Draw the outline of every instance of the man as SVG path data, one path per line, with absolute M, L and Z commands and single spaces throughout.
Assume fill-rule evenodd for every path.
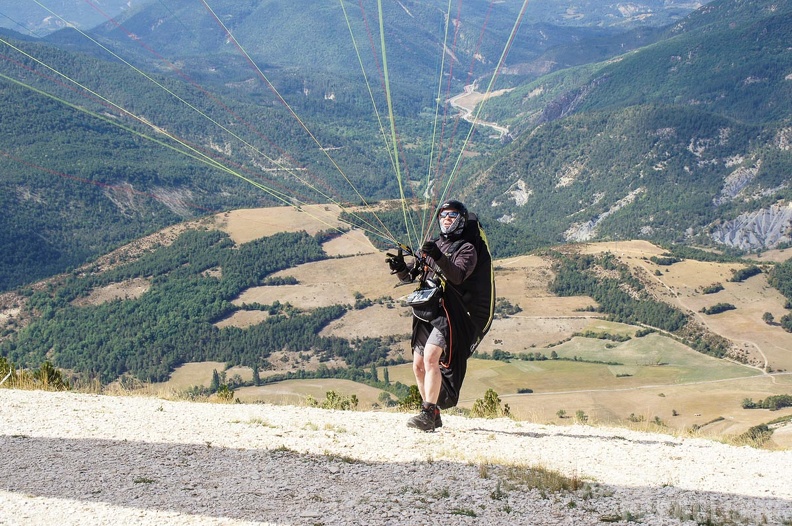
M 464 300 L 464 282 L 470 278 L 477 266 L 478 254 L 475 246 L 463 238 L 469 215 L 464 204 L 454 199 L 441 204 L 436 218 L 441 233 L 439 239 L 425 241 L 421 248 L 422 258 L 416 258 L 412 268 L 408 268 L 401 253 L 395 256 L 390 253 L 387 261 L 392 271 L 402 282 L 411 281 L 421 272 L 425 272 L 421 284 L 438 283 L 442 285 L 443 297 L 436 312 L 428 317 L 415 307 L 414 311 L 411 344 L 413 351 L 413 369 L 419 391 L 423 400 L 421 412 L 408 421 L 408 426 L 429 432 L 442 426 L 438 401 L 442 395 L 443 401 L 440 405 L 445 408 L 455 405 L 458 398 L 458 390 L 466 368 L 466 361 L 474 346 L 476 328 Z M 453 361 L 456 368 L 456 385 L 448 384 Z

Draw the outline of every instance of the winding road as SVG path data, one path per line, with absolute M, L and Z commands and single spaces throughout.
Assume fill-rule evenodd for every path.
M 477 104 L 489 98 L 501 95 L 511 90 L 506 89 L 491 93 L 487 95 L 476 91 L 476 83 L 464 86 L 464 92 L 455 96 L 448 100 L 449 104 L 453 107 L 459 110 L 463 119 L 475 125 L 482 125 L 492 128 L 498 132 L 500 139 L 510 133 L 508 127 L 501 126 L 496 123 L 484 121 L 475 118 L 473 114 Z

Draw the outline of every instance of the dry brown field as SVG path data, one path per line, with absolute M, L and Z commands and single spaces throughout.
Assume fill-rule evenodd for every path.
M 333 391 L 344 397 L 357 396 L 359 403 L 357 408 L 368 409 L 375 405 L 382 391 L 378 389 L 347 380 L 339 379 L 323 379 L 321 380 L 289 380 L 257 387 L 247 387 L 236 390 L 235 395 L 241 402 L 250 403 L 260 401 L 265 401 L 277 404 L 304 405 L 310 395 L 317 401 L 321 402 L 325 399 L 328 392 Z
M 669 266 L 658 266 L 648 259 L 663 254 L 663 249 L 643 241 L 580 244 L 568 249 L 592 253 L 610 252 L 642 274 L 656 297 L 691 313 L 712 331 L 727 338 L 746 350 L 755 362 L 748 366 L 705 356 L 660 333 L 619 343 L 572 336 L 585 330 L 633 335 L 638 327 L 606 322 L 595 314 L 579 310 L 595 303 L 588 297 L 559 298 L 548 291 L 553 272 L 548 260 L 530 255 L 495 261 L 497 294 L 523 309 L 518 314 L 496 321 L 478 351 L 489 353 L 496 349 L 516 353 L 540 352 L 548 356 L 554 350 L 563 358 L 620 362 L 612 365 L 563 360 L 498 362 L 489 360 L 471 360 L 460 406 L 469 407 L 492 387 L 518 418 L 563 424 L 573 419 L 558 419 L 557 412 L 563 409 L 569 417 L 582 410 L 593 423 L 628 425 L 631 414 L 639 426 L 658 419 L 671 431 L 702 425 L 701 433 L 737 434 L 754 425 L 791 413 L 792 409 L 775 412 L 741 409 L 743 398 L 758 400 L 774 394 L 792 394 L 792 376 L 781 372 L 792 369 L 792 335 L 762 321 L 762 313 L 771 312 L 777 319 L 785 313 L 783 297 L 768 284 L 764 273 L 737 284 L 727 281 L 739 264 L 705 263 L 689 260 Z M 408 344 L 410 312 L 398 303 L 413 287 L 397 287 L 384 262 L 385 254 L 375 249 L 360 231 L 354 230 L 325 244 L 326 251 L 335 258 L 282 271 L 277 275 L 297 278 L 298 285 L 251 288 L 234 302 L 289 303 L 304 309 L 336 304 L 354 304 L 356 295 L 381 301 L 365 309 L 351 311 L 325 328 L 322 334 L 349 337 L 398 336 L 404 341 L 393 354 L 411 360 Z M 239 243 L 286 230 L 327 231 L 339 208 L 321 206 L 308 213 L 285 207 L 275 210 L 246 210 L 219 215 L 215 223 Z M 356 394 L 363 409 L 377 401 L 378 390 L 341 380 L 302 380 L 237 390 L 240 400 L 294 403 L 310 395 L 321 401 L 330 389 L 344 395 Z M 172 386 L 208 385 L 213 369 L 224 364 L 187 364 L 173 374 Z M 278 371 L 315 368 L 319 363 L 305 357 L 299 359 L 285 355 L 271 358 Z M 266 314 L 238 313 L 221 324 L 244 327 L 261 320 Z M 414 383 L 410 364 L 388 368 L 391 382 Z M 719 302 L 733 303 L 737 309 L 709 317 L 697 311 Z M 776 444 L 792 448 L 791 426 L 775 433 Z M 718 281 L 725 289 L 715 294 L 702 294 L 701 289 Z M 783 252 L 762 255 L 768 261 L 783 260 Z M 519 389 L 532 389 L 532 394 L 518 394 Z M 249 378 L 250 370 L 241 370 L 243 379 Z
M 739 283 L 728 282 L 734 272 L 744 265 L 733 263 L 715 263 L 687 260 L 668 266 L 658 266 L 647 259 L 653 255 L 660 255 L 663 251 L 645 242 L 635 241 L 589 245 L 589 251 L 595 251 L 604 248 L 615 252 L 623 262 L 643 271 L 645 276 L 654 284 L 653 290 L 657 297 L 693 315 L 712 331 L 727 338 L 751 356 L 751 364 L 771 370 L 792 371 L 792 334 L 786 332 L 777 325 L 770 326 L 762 320 L 763 313 L 769 312 L 777 319 L 788 312 L 783 307 L 785 299 L 779 292 L 768 284 L 766 274 L 759 274 Z M 737 309 L 714 315 L 707 315 L 700 312 L 702 308 L 711 306 L 719 303 L 733 304 Z M 713 294 L 703 294 L 702 289 L 715 283 L 723 284 L 724 290 Z M 781 251 L 776 251 L 771 260 L 780 260 Z

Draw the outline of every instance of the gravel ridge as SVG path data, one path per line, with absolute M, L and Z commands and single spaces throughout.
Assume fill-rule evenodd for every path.
M 387 411 L 334 411 L 315 408 L 256 404 L 216 404 L 72 393 L 0 389 L 0 525 L 140 525 L 379 525 L 460 524 L 592 525 L 605 523 L 662 525 L 707 524 L 792 524 L 792 451 L 757 450 L 704 440 L 581 425 L 561 426 L 532 424 L 504 419 L 475 419 L 443 414 L 444 427 L 433 434 L 406 428 L 407 414 Z M 586 484 L 575 492 L 529 489 L 518 481 L 527 466 L 551 469 Z

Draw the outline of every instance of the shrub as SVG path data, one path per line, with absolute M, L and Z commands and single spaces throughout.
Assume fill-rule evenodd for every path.
M 792 395 L 775 395 L 773 396 L 768 396 L 766 399 L 755 402 L 751 399 L 747 398 L 742 401 L 742 407 L 745 409 L 768 409 L 772 411 L 792 406 Z
M 378 399 L 379 403 L 386 407 L 392 407 L 398 404 L 391 397 L 390 393 L 383 391 L 379 394 Z
M 725 303 L 718 303 L 710 307 L 706 307 L 702 308 L 700 312 L 705 314 L 710 315 L 721 313 L 730 310 L 734 310 L 737 308 L 733 304 Z
M 40 383 L 41 388 L 48 390 L 70 390 L 70 383 L 64 379 L 61 372 L 54 367 L 49 361 L 45 361 L 33 374 L 33 378 Z
M 741 282 L 757 274 L 761 273 L 761 269 L 756 265 L 752 265 L 745 268 L 735 271 L 732 277 L 728 281 L 735 282 Z
M 510 301 L 505 298 L 497 298 L 495 306 L 495 313 L 496 317 L 501 318 L 507 318 L 511 315 L 517 314 L 523 310 L 519 305 L 513 305 Z
M 411 385 L 409 388 L 409 394 L 400 400 L 399 399 L 398 405 L 401 410 L 408 411 L 417 410 L 421 409 L 422 399 L 419 389 L 416 385 Z
M 665 266 L 669 266 L 681 261 L 681 259 L 676 257 L 670 256 L 662 256 L 660 257 L 656 256 L 652 256 L 649 260 L 658 265 Z
M 759 424 L 761 425 L 754 426 L 750 428 L 744 433 L 737 437 L 737 442 L 741 443 L 745 442 L 757 446 L 761 446 L 770 439 L 774 431 L 765 424 Z
M 489 388 L 485 393 L 485 394 L 483 399 L 477 399 L 474 403 L 471 413 L 472 417 L 487 418 L 491 418 L 506 417 L 510 416 L 510 409 L 507 403 L 501 408 L 501 400 L 495 391 Z
M 723 285 L 720 283 L 715 283 L 713 284 L 703 288 L 702 292 L 705 294 L 711 294 L 716 293 L 724 289 Z
M 233 402 L 234 396 L 235 391 L 228 386 L 227 384 L 223 384 L 217 389 L 216 394 L 217 398 L 222 402 L 229 403 Z
M 359 401 L 356 395 L 344 396 L 340 395 L 334 391 L 328 391 L 326 394 L 326 399 L 321 402 L 316 401 L 313 397 L 308 396 L 308 402 L 311 406 L 325 409 L 346 410 L 353 410 L 357 408 Z

